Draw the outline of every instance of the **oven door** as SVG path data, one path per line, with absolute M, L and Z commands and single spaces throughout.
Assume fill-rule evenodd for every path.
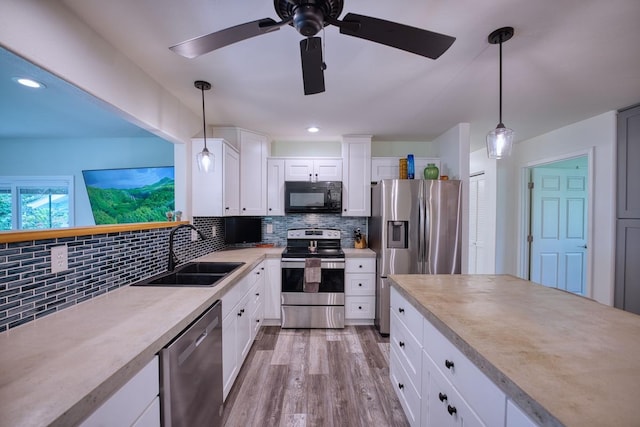
M 282 304 L 327 305 L 340 305 L 344 304 L 344 270 L 345 264 L 344 260 L 324 259 L 321 262 L 321 281 L 317 293 L 303 292 L 304 269 L 305 263 L 304 259 L 282 259 L 281 264 L 282 271 L 281 294 Z

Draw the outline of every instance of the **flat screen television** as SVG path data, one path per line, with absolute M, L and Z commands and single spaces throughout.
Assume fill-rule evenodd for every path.
M 82 171 L 94 219 L 96 225 L 161 221 L 167 221 L 166 212 L 175 210 L 175 195 L 174 166 L 150 167 L 90 170 Z
M 245 217 L 226 217 L 224 221 L 225 231 L 225 244 L 254 243 L 262 241 L 262 229 L 261 218 Z

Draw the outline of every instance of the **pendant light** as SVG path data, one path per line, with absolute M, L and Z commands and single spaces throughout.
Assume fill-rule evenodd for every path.
M 204 146 L 203 150 L 196 155 L 197 163 L 199 170 L 204 173 L 213 172 L 214 166 L 214 155 L 207 149 L 206 132 L 206 124 L 205 107 L 204 90 L 211 90 L 211 84 L 205 81 L 198 80 L 194 82 L 194 86 L 201 91 L 202 95 L 202 110 L 203 124 L 204 142 Z
M 488 37 L 489 44 L 499 44 L 500 51 L 499 74 L 499 123 L 496 128 L 488 133 L 486 140 L 488 157 L 492 159 L 500 159 L 509 156 L 511 153 L 514 135 L 514 131 L 506 127 L 502 121 L 502 43 L 511 39 L 515 30 L 511 27 L 504 27 L 493 31 Z

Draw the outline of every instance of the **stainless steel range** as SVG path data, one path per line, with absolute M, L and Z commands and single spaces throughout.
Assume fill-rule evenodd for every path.
M 290 229 L 287 236 L 287 247 L 283 253 L 281 262 L 282 270 L 281 308 L 283 328 L 344 328 L 344 278 L 345 258 L 340 242 L 340 231 L 333 229 Z M 320 258 L 320 281 L 317 291 L 305 292 L 304 280 L 305 274 L 305 263 L 308 258 Z

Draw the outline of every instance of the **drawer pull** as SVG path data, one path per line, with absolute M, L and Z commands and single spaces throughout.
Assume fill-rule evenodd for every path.
M 398 386 L 400 390 L 403 390 L 404 388 L 404 384 L 400 383 L 398 383 Z
M 242 316 L 242 312 L 238 312 L 237 315 L 237 316 L 241 317 Z
M 404 348 L 405 344 L 403 341 L 399 341 L 399 347 Z
M 256 323 L 260 323 L 260 320 L 258 319 L 256 319 Z
M 447 369 L 452 369 L 454 366 L 454 362 L 453 362 L 449 360 L 445 360 L 445 365 Z
M 447 400 L 447 395 L 440 392 L 438 395 L 440 401 L 443 402 Z
M 244 313 L 245 311 L 245 309 L 241 309 L 240 312 L 240 313 Z
M 404 313 L 405 311 L 405 309 L 404 308 L 400 308 L 398 309 L 399 313 Z
M 448 405 L 447 408 L 448 411 L 451 416 L 452 414 L 452 416 L 457 413 L 457 410 L 455 406 Z
M 260 296 L 260 293 L 255 293 L 255 296 Z
M 358 306 L 358 309 L 361 310 L 362 310 L 362 306 Z
M 363 286 L 362 283 L 359 283 L 358 286 L 361 287 Z

